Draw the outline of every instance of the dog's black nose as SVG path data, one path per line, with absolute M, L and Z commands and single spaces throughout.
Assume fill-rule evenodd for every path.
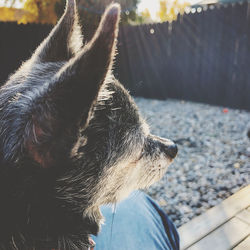
M 177 154 L 178 150 L 178 148 L 176 144 L 171 144 L 173 145 L 169 145 L 167 148 L 167 152 L 166 152 L 168 156 L 172 157 L 170 158 L 175 158 Z

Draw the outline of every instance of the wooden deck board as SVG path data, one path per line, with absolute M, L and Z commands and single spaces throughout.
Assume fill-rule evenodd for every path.
M 187 249 L 190 250 L 222 250 L 231 249 L 239 243 L 249 235 L 250 231 L 250 225 L 241 221 L 241 220 L 235 217 L 234 217 L 222 226 L 218 228 L 214 231 Z
M 243 221 L 244 222 L 249 224 L 250 226 L 250 211 L 246 210 L 241 211 L 240 213 L 236 214 L 236 217 Z M 250 200 L 250 196 L 249 194 L 249 198 Z
M 237 246 L 234 248 L 232 249 L 235 250 L 249 250 L 250 248 L 250 236 L 249 236 Z
M 227 199 L 217 206 L 210 209 L 205 213 L 195 218 L 189 222 L 178 229 L 180 236 L 181 242 L 180 240 L 181 249 L 186 249 L 206 236 L 218 228 L 225 223 L 230 220 L 240 212 L 244 210 L 249 211 L 245 209 L 250 206 L 250 198 L 249 200 L 250 192 L 250 185 L 249 185 Z M 243 225 L 250 226 L 239 218 L 235 218 L 231 223 L 239 225 Z M 229 224 L 228 228 L 234 228 L 234 226 L 229 226 L 232 224 Z M 218 233 L 224 235 L 220 230 Z M 235 242 L 239 239 L 237 238 Z

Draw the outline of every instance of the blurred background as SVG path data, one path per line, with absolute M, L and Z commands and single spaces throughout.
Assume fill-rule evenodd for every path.
M 250 108 L 250 5 L 247 1 L 225 0 L 115 0 L 122 4 L 122 20 L 120 26 L 117 57 L 114 74 L 130 91 L 135 97 L 136 102 L 149 123 L 153 133 L 175 140 L 179 147 L 179 155 L 162 180 L 146 191 L 157 200 L 174 221 L 178 227 L 216 205 L 250 183 Z M 63 11 L 66 0 L 0 0 L 0 81 L 3 85 L 9 74 L 19 67 L 24 59 L 29 58 L 32 52 L 49 32 Z M 92 37 L 105 7 L 113 0 L 78 0 L 78 4 L 85 40 L 87 41 Z

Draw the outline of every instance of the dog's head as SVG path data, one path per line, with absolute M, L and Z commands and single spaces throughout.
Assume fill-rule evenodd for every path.
M 61 249 L 84 249 L 88 242 L 88 234 L 97 234 L 101 218 L 99 205 L 114 203 L 127 196 L 132 190 L 148 187 L 162 177 L 167 167 L 176 155 L 177 147 L 173 142 L 151 135 L 147 125 L 140 116 L 136 106 L 128 93 L 112 75 L 112 65 L 114 60 L 120 11 L 119 5 L 115 4 L 110 5 L 105 12 L 96 33 L 90 42 L 84 45 L 74 0 L 68 0 L 65 13 L 50 34 L 37 49 L 33 55 L 8 81 L 0 90 L 0 196 L 2 205 L 0 209 L 0 243 L 8 249 L 35 247 L 42 243 L 54 244 Z

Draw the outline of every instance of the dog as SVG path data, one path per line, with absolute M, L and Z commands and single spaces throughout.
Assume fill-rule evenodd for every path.
M 48 36 L 39 46 L 30 58 L 16 71 L 0 89 L 0 196 L 1 200 L 0 213 L 0 249 L 12 250 L 17 249 L 25 250 L 34 249 L 88 249 L 91 244 L 90 235 L 98 235 L 103 218 L 98 207 L 104 204 L 113 204 L 128 196 L 131 191 L 148 187 L 162 177 L 177 153 L 177 147 L 172 141 L 152 135 L 128 92 L 113 76 L 112 70 L 116 49 L 120 11 L 120 5 L 113 3 L 107 8 L 92 40 L 85 44 L 79 24 L 75 0 L 68 0 L 64 14 Z

